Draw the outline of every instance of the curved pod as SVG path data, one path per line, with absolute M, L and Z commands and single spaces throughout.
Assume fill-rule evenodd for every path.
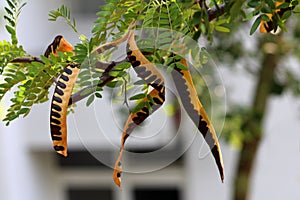
M 113 178 L 115 183 L 120 187 L 121 181 L 121 175 L 122 171 L 121 160 L 123 153 L 125 143 L 127 139 L 134 129 L 141 123 L 151 114 L 161 107 L 165 100 L 165 91 L 164 78 L 154 64 L 149 61 L 142 53 L 139 49 L 135 41 L 134 36 L 134 30 L 128 39 L 127 50 L 127 57 L 133 68 L 139 77 L 145 81 L 149 85 L 153 88 L 148 95 L 154 101 L 150 101 L 148 97 L 143 98 L 140 102 L 148 102 L 151 107 L 152 112 L 150 113 L 149 109 L 146 105 L 136 112 L 130 114 L 124 127 L 122 135 L 120 152 L 117 160 L 114 167 L 114 171 Z
M 77 66 L 77 64 L 70 64 L 65 67 L 63 72 L 59 78 L 56 85 L 53 96 L 52 101 L 51 107 L 50 122 L 51 138 L 52 136 L 53 146 L 56 152 L 64 156 L 67 156 L 67 126 L 66 122 L 67 112 L 69 100 L 80 70 Z
M 224 178 L 224 169 L 222 155 L 219 143 L 218 144 L 218 139 L 213 126 L 204 108 L 200 101 L 196 90 L 192 81 L 192 78 L 185 59 L 179 60 L 188 70 L 184 70 L 177 67 L 174 68 L 171 73 L 180 98 L 181 102 L 187 113 L 191 119 L 203 136 L 210 149 L 212 153 L 218 168 L 222 182 L 223 182 Z
M 67 113 L 68 106 L 72 104 L 72 91 L 79 74 L 80 70 L 77 66 L 80 64 L 70 64 L 65 67 L 63 72 L 57 81 L 54 93 L 52 99 L 50 118 L 50 127 L 53 146 L 56 152 L 64 156 L 67 156 L 67 125 L 66 121 Z M 57 35 L 54 40 L 48 47 L 44 55 L 48 58 L 51 52 L 56 56 L 58 52 L 72 52 L 73 48 L 62 36 Z M 116 41 L 112 42 L 102 45 L 91 53 L 95 52 L 97 54 L 103 53 L 104 51 L 116 46 L 124 41 L 129 37 L 130 31 L 122 37 L 122 38 Z M 106 83 L 112 79 L 109 77 L 107 77 L 107 73 L 103 73 L 106 79 Z M 109 67 L 110 68 L 114 67 L 116 63 L 112 63 Z

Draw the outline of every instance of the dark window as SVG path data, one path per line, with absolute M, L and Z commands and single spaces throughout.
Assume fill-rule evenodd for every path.
M 68 157 L 64 157 L 60 155 L 57 155 L 58 159 L 58 162 L 59 166 L 64 167 L 70 167 L 74 168 L 83 167 L 94 167 L 96 168 L 101 167 L 105 168 L 108 166 L 104 165 L 108 164 L 112 166 L 113 162 L 113 152 L 111 151 L 103 151 L 93 152 L 93 155 L 87 151 L 81 150 L 72 150 L 68 152 Z M 107 163 L 103 164 L 104 163 L 100 162 L 104 160 Z
M 160 163 L 161 161 L 165 161 L 170 159 L 171 158 L 178 158 L 173 161 L 171 166 L 175 166 L 182 167 L 184 163 L 184 156 L 182 153 L 181 143 L 176 144 L 178 145 L 167 147 L 167 149 L 161 150 L 161 148 L 166 148 L 164 147 L 158 147 L 156 149 L 153 145 L 153 148 L 141 147 L 127 147 L 126 150 L 130 152 L 137 153 L 137 155 L 128 157 L 127 160 L 132 163 L 144 163 L 142 164 L 151 163 Z M 143 153 L 152 153 L 151 156 L 143 156 Z M 138 152 L 139 153 L 141 154 L 139 156 Z
M 112 190 L 108 189 L 100 188 L 70 188 L 68 191 L 68 200 L 113 200 Z
M 180 196 L 179 191 L 177 188 L 138 188 L 134 190 L 134 194 L 135 200 L 180 200 Z

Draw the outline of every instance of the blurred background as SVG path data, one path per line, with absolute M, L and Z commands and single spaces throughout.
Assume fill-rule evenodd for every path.
M 218 75 L 226 92 L 222 97 L 221 108 L 228 110 L 225 123 L 216 124 L 220 139 L 225 168 L 225 183 L 221 182 L 216 166 L 208 148 L 204 144 L 204 140 L 182 110 L 180 117 L 180 123 L 174 126 L 172 118 L 167 115 L 164 108 L 156 113 L 141 126 L 127 142 L 128 152 L 124 157 L 123 166 L 122 189 L 117 188 L 112 181 L 112 165 L 117 157 L 121 131 L 126 118 L 114 110 L 115 105 L 110 98 L 104 98 L 87 109 L 82 101 L 75 109 L 75 114 L 68 115 L 69 158 L 63 158 L 54 152 L 50 136 L 49 121 L 50 102 L 35 106 L 27 118 L 17 120 L 7 127 L 4 123 L 0 123 L 0 199 L 11 200 L 54 200 L 145 200 L 152 199 L 159 200 L 166 199 L 175 200 L 218 199 L 227 200 L 234 199 L 237 180 L 241 166 L 239 155 L 248 150 L 256 155 L 252 169 L 249 199 L 253 200 L 278 199 L 300 200 L 300 116 L 299 83 L 295 79 L 300 74 L 297 48 L 293 48 L 299 41 L 295 35 L 297 31 L 297 20 L 291 21 L 291 31 L 285 33 L 286 37 L 277 36 L 275 40 L 259 33 L 249 36 L 250 24 L 245 24 L 233 29 L 235 34 L 227 35 L 216 35 L 215 44 L 208 49 L 215 61 Z M 51 0 L 29 0 L 20 17 L 18 30 L 19 42 L 30 55 L 40 56 L 56 35 L 61 34 L 73 45 L 79 42 L 77 35 L 62 21 L 48 22 L 48 13 L 64 4 L 71 8 L 71 12 L 76 20 L 78 31 L 89 37 L 99 4 L 97 0 Z M 262 105 L 256 104 L 258 84 L 266 84 L 262 80 L 268 79 L 268 74 L 276 83 L 275 92 L 269 92 L 262 110 L 264 115 L 256 117 L 262 133 L 252 143 L 243 141 L 241 134 L 247 132 L 247 126 L 253 116 L 252 111 Z M 273 73 L 260 73 L 264 62 L 270 63 L 276 58 L 277 70 Z M 4 20 L 1 16 L 0 25 L 0 40 L 10 40 L 4 29 Z M 284 43 L 285 50 L 278 55 L 272 53 L 272 44 L 277 45 Z M 1 109 L 9 105 L 9 95 L 1 103 Z M 4 1 L 0 1 L 2 16 L 3 14 Z M 170 84 L 169 95 L 174 93 Z M 271 54 L 275 57 L 269 58 Z

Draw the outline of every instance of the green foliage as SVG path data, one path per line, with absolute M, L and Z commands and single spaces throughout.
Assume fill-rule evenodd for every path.
M 123 34 L 128 27 L 132 20 L 140 18 L 138 13 L 141 13 L 144 8 L 147 4 L 142 0 L 106 0 L 106 4 L 100 7 L 101 9 L 97 14 L 97 18 L 94 23 L 94 26 L 92 32 L 94 36 L 93 39 L 95 41 L 95 45 L 98 45 L 107 41 L 108 36 L 114 36 L 114 40 L 115 39 L 121 36 L 114 33 L 117 29 L 119 33 Z
M 226 140 L 229 143 L 233 146 L 238 149 L 241 149 L 242 146 L 244 133 L 243 132 L 241 129 L 243 121 L 243 116 L 241 116 L 242 113 L 238 111 L 233 113 L 227 114 L 226 121 L 226 122 L 222 131 L 223 135 L 223 136 Z
M 22 8 L 26 5 L 26 3 L 22 3 L 22 0 L 6 0 L 6 1 L 8 5 L 7 7 L 4 7 L 6 13 L 4 16 L 5 21 L 6 19 L 7 24 L 5 27 L 8 32 L 11 36 L 12 43 L 13 45 L 17 45 L 18 44 L 17 33 L 16 35 L 17 29 L 17 21 L 21 12 Z
M 250 31 L 250 35 L 251 35 L 256 31 L 258 27 L 261 23 L 262 19 L 262 16 L 258 16 L 260 17 L 257 17 L 252 26 Z
M 10 99 L 12 103 L 4 120 L 8 124 L 15 119 L 21 116 L 26 116 L 29 114 L 31 107 L 35 104 L 42 103 L 48 101 L 49 88 L 52 86 L 54 78 L 58 77 L 63 67 L 66 66 L 68 61 L 70 57 L 70 53 L 64 53 L 55 58 L 52 54 L 50 59 L 42 57 L 43 62 L 19 63 L 11 63 L 7 65 L 3 74 L 4 82 L 0 84 L 0 101 L 5 95 L 5 94 L 11 90 L 13 90 L 14 97 Z
M 258 15 L 258 16 L 252 26 L 250 31 L 250 35 L 251 35 L 255 32 L 259 25 L 262 21 L 268 22 L 271 20 L 273 24 L 274 30 L 276 30 L 278 26 L 283 30 L 286 31 L 286 29 L 284 23 L 286 19 L 290 17 L 295 6 L 297 6 L 299 2 L 298 0 L 292 0 L 289 2 L 284 3 L 280 5 L 276 5 L 272 0 L 261 1 L 255 0 L 249 0 L 247 4 L 246 9 L 251 11 L 250 12 L 245 18 L 244 16 L 244 20 L 248 20 L 253 18 L 253 17 Z M 279 15 L 279 10 L 281 9 L 285 11 L 283 13 Z M 267 15 L 273 14 L 272 15 L 272 19 Z
M 23 1 L 19 0 L 6 0 L 6 2 L 8 6 L 4 7 L 5 13 L 4 18 L 6 22 L 5 28 L 10 35 L 11 37 L 11 43 L 6 41 L 0 41 L 0 76 L 3 72 L 5 67 L 8 65 L 9 61 L 19 56 L 24 56 L 25 52 L 21 46 L 18 46 L 17 31 L 17 22 L 22 9 L 26 4 L 21 2 Z
M 4 79 L 7 81 L 1 87 L 0 93 L 2 93 L 2 89 L 4 90 L 14 85 L 18 85 L 18 90 L 14 92 L 14 98 L 10 99 L 13 104 L 9 108 L 7 116 L 4 120 L 8 122 L 8 123 L 21 115 L 26 116 L 30 111 L 30 107 L 35 103 L 39 103 L 44 102 L 48 100 L 48 90 L 52 83 L 53 82 L 44 82 L 50 78 L 46 71 L 48 67 L 38 62 L 32 62 L 31 64 L 26 66 L 26 71 L 16 68 L 14 72 L 12 67 L 10 70 L 10 73 L 5 74 L 8 78 Z
M 66 23 L 72 28 L 75 33 L 78 33 L 76 26 L 75 19 L 73 18 L 71 19 L 70 9 L 64 5 L 61 6 L 61 7 L 56 10 L 54 10 L 50 11 L 49 16 L 49 21 L 56 21 L 59 17 L 63 17 L 61 18 L 65 19 Z
M 17 20 L 20 14 L 21 10 L 26 4 L 21 1 L 13 1 L 7 0 L 8 7 L 5 7 L 6 14 L 4 18 L 5 18 L 7 22 L 6 29 L 11 36 L 11 42 L 3 41 L 0 42 L 0 73 L 3 78 L 3 80 L 0 85 L 0 102 L 9 91 L 13 91 L 14 96 L 10 99 L 11 103 L 6 116 L 3 120 L 7 122 L 7 126 L 12 121 L 20 116 L 26 116 L 29 114 L 31 107 L 35 104 L 42 103 L 48 100 L 49 89 L 53 82 L 54 78 L 58 77 L 62 69 L 70 60 L 71 53 L 59 53 L 58 57 L 51 55 L 49 60 L 41 55 L 42 61 L 34 61 L 34 59 L 30 57 L 25 57 L 27 60 L 33 59 L 33 62 L 23 62 L 17 63 L 12 61 L 17 58 L 24 57 L 26 54 L 22 46 L 17 46 L 18 42 L 16 33 L 17 27 Z
M 33 105 L 47 101 L 49 89 L 64 67 L 70 62 L 80 63 L 81 71 L 74 91 L 81 91 L 83 96 L 88 94 L 87 105 L 91 104 L 96 98 L 102 98 L 102 91 L 100 76 L 104 73 L 103 69 L 93 67 L 97 62 L 104 59 L 111 61 L 111 51 L 108 56 L 101 55 L 97 56 L 93 55 L 92 51 L 101 44 L 107 43 L 108 39 L 115 40 L 123 36 L 133 21 L 137 21 L 136 28 L 141 30 L 139 37 L 136 39 L 141 51 L 148 53 L 147 58 L 152 62 L 162 64 L 169 72 L 175 67 L 186 70 L 185 66 L 179 62 L 180 56 L 173 54 L 178 52 L 183 55 L 188 54 L 201 65 L 205 65 L 211 57 L 206 50 L 200 49 L 188 40 L 182 38 L 187 36 L 197 40 L 203 35 L 212 43 L 214 36 L 227 35 L 225 40 L 217 51 L 226 49 L 239 57 L 242 52 L 240 48 L 232 48 L 228 43 L 227 38 L 234 26 L 235 22 L 243 20 L 247 21 L 255 19 L 250 30 L 250 34 L 254 33 L 262 22 L 271 20 L 267 14 L 274 14 L 272 20 L 275 28 L 278 26 L 285 31 L 284 23 L 292 14 L 292 9 L 298 4 L 298 0 L 293 0 L 278 6 L 271 0 L 245 0 L 239 1 L 231 0 L 227 1 L 219 0 L 214 0 L 205 5 L 206 1 L 156 0 L 145 1 L 141 0 L 107 0 L 105 5 L 101 6 L 91 32 L 93 38 L 88 38 L 78 32 L 75 21 L 71 16 L 70 9 L 63 5 L 49 13 L 49 21 L 55 21 L 62 17 L 71 28 L 78 36 L 81 42 L 75 45 L 75 55 L 61 53 L 56 57 L 52 55 L 49 59 L 41 56 L 42 62 L 16 63 L 10 63 L 13 59 L 26 56 L 26 52 L 19 46 L 16 32 L 17 28 L 17 20 L 24 5 L 21 0 L 6 0 L 7 4 L 5 11 L 6 29 L 11 37 L 11 42 L 0 41 L 0 73 L 4 81 L 0 85 L 0 101 L 9 91 L 13 91 L 14 96 L 11 100 L 12 104 L 5 119 L 7 123 L 20 116 L 26 116 Z M 130 66 L 127 62 L 114 67 L 108 74 L 116 78 L 106 86 L 114 88 L 119 88 L 126 94 L 126 89 L 139 85 L 144 85 L 141 93 L 131 97 L 130 100 L 138 100 L 138 105 L 132 112 L 144 106 L 150 107 L 151 98 L 145 101 L 140 101 L 147 96 L 148 86 L 141 80 L 132 84 L 127 70 Z M 207 6 L 217 10 L 215 20 L 211 20 Z M 281 15 L 277 14 L 278 8 L 287 10 Z M 276 93 L 281 92 L 278 85 L 274 84 Z M 182 52 L 183 46 L 190 51 Z M 221 7 L 226 1 L 226 6 Z
M 61 7 L 55 10 L 50 11 L 49 14 L 49 21 L 56 21 L 60 18 L 63 18 L 66 22 L 68 26 L 70 26 L 75 33 L 78 34 L 79 40 L 80 38 L 81 43 L 76 45 L 74 51 L 76 55 L 73 57 L 74 61 L 74 62 L 81 63 L 83 62 L 92 50 L 93 46 L 93 42 L 92 40 L 88 40 L 86 36 L 82 34 L 79 33 L 76 27 L 76 22 L 74 18 L 71 18 L 71 13 L 69 8 L 64 5 L 61 6 Z
M 226 122 L 222 131 L 224 137 L 230 144 L 239 149 L 242 147 L 245 142 L 246 141 L 250 141 L 254 139 L 256 139 L 256 133 L 257 133 L 261 132 L 262 126 L 261 128 L 261 123 L 258 123 L 261 118 L 262 117 L 258 115 L 248 108 L 243 107 L 236 105 L 235 104 L 234 108 L 227 113 L 226 120 Z M 253 130 L 257 130 L 255 131 L 253 133 Z M 254 129 L 250 129 L 250 127 L 252 128 Z
M 8 65 L 9 61 L 13 60 L 14 58 L 24 56 L 25 52 L 22 47 L 23 46 L 19 46 L 19 47 L 8 42 L 4 40 L 5 41 L 0 41 L 0 75 L 2 74 L 6 66 Z
M 131 97 L 130 96 L 130 100 L 139 100 L 145 98 L 147 94 L 143 93 L 139 93 L 141 94 L 137 94 Z
M 300 79 L 299 74 L 297 77 L 297 74 L 295 72 L 291 71 L 287 71 L 286 74 L 286 80 L 284 84 L 283 83 L 277 84 L 279 85 L 284 89 L 290 89 L 292 93 L 296 96 L 300 96 Z
M 74 50 L 75 54 L 75 56 L 73 56 L 74 62 L 81 63 L 82 63 L 87 60 L 86 59 L 90 57 L 90 53 L 92 50 L 93 46 L 93 42 L 92 40 L 84 39 L 83 42 L 76 45 Z
M 232 0 L 229 1 L 230 7 L 229 11 L 230 15 L 230 18 L 233 20 L 235 20 L 239 18 L 239 16 L 244 16 L 245 14 L 245 9 L 244 11 L 245 2 L 246 4 L 247 0 L 240 0 L 238 1 Z
M 145 15 L 142 26 L 143 28 L 147 27 L 163 29 L 180 32 L 183 34 L 186 34 L 190 32 L 189 27 L 186 21 L 185 20 L 183 8 L 175 1 L 151 1 L 145 11 Z

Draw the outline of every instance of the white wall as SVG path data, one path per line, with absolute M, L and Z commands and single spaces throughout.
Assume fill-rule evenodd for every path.
M 54 167 L 52 154 L 39 154 L 38 151 L 48 151 L 53 152 L 50 140 L 48 118 L 49 102 L 34 108 L 31 114 L 25 119 L 18 119 L 8 127 L 0 124 L 0 158 L 1 162 L 0 169 L 0 199 L 13 200 L 29 200 L 52 199 L 61 200 L 65 196 L 59 187 L 74 175 L 70 171 L 70 176 L 63 175 Z M 300 198 L 300 162 L 299 158 L 300 146 L 300 140 L 299 105 L 293 103 L 297 100 L 288 95 L 277 98 L 273 98 L 270 102 L 264 129 L 265 136 L 259 151 L 252 186 L 250 200 L 261 200 L 270 199 L 279 200 L 283 199 L 296 200 Z M 210 155 L 201 157 L 208 151 L 202 148 L 202 139 L 198 134 L 193 144 L 186 154 L 186 167 L 183 173 L 174 171 L 163 173 L 159 171 L 149 175 L 126 174 L 125 176 L 128 181 L 128 187 L 135 182 L 149 179 L 170 174 L 179 174 L 175 181 L 182 182 L 185 192 L 185 200 L 204 199 L 231 199 L 232 179 L 234 174 L 237 151 L 222 142 L 222 147 L 225 166 L 225 183 L 221 185 L 217 169 Z M 30 0 L 22 13 L 18 31 L 20 42 L 29 52 L 37 56 L 41 54 L 57 33 L 66 35 L 71 43 L 78 43 L 77 36 L 62 22 L 55 23 L 47 21 L 47 14 L 49 10 L 56 9 L 60 4 L 72 1 L 46 0 Z M 90 117 L 90 113 L 95 116 L 95 111 L 99 111 L 99 119 L 103 120 L 112 113 L 110 106 L 100 104 L 95 108 L 89 108 L 91 112 L 80 110 L 74 117 L 70 116 L 69 121 L 70 146 L 82 146 L 82 137 L 89 138 L 87 143 L 93 147 L 97 147 L 102 142 L 95 131 L 94 136 L 88 135 L 99 128 L 95 117 Z M 240 98 L 243 91 L 243 101 L 247 102 L 253 86 L 251 80 L 247 78 L 240 78 L 242 73 L 232 74 L 222 71 L 226 86 L 230 87 L 230 98 Z M 93 20 L 87 21 L 83 19 L 78 21 L 79 30 L 88 35 Z M 92 177 L 95 183 L 101 183 L 92 174 L 84 174 L 80 177 Z M 191 122 L 183 126 L 188 133 L 191 129 Z M 106 181 L 110 181 L 110 174 L 105 174 L 101 177 Z M 0 39 L 10 39 L 0 31 Z M 111 133 L 116 135 L 119 130 L 116 126 Z M 151 125 L 147 129 L 151 130 Z M 124 189 L 124 194 L 128 195 Z M 104 123 L 108 124 L 110 120 Z M 193 135 L 187 136 L 193 138 Z M 83 180 L 79 178 L 75 180 Z

